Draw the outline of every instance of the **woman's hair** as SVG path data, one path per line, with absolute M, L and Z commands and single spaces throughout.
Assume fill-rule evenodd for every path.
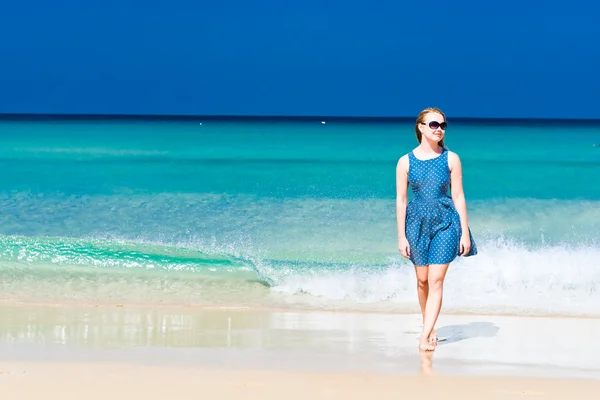
M 444 113 L 439 109 L 438 108 L 430 107 L 431 108 L 427 108 L 420 112 L 418 116 L 416 121 L 415 128 L 416 137 L 419 143 L 421 143 L 422 135 L 422 134 L 419 128 L 419 125 L 424 122 L 425 118 L 425 116 L 429 113 L 438 113 L 442 115 L 444 119 L 444 121 L 446 121 L 446 117 Z M 438 142 L 438 144 L 442 147 L 444 147 L 444 139 L 443 139 Z

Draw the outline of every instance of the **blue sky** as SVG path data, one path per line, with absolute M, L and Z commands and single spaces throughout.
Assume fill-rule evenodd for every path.
M 597 95 L 600 91 L 600 22 L 600 3 L 522 1 L 518 2 L 462 2 L 340 1 L 323 0 L 285 1 L 148 1 L 106 0 L 101 2 L 21 0 L 5 6 L 0 14 L 0 113 L 151 114 L 333 116 L 413 116 L 426 106 L 440 106 L 450 115 L 460 117 L 525 118 L 600 118 Z

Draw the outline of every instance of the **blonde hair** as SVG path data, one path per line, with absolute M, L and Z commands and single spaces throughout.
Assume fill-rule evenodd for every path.
M 416 121 L 415 128 L 416 137 L 419 143 L 421 144 L 422 134 L 419 128 L 419 125 L 424 122 L 425 118 L 428 113 L 438 113 L 442 115 L 446 122 L 446 117 L 444 113 L 440 109 L 433 107 L 429 107 L 420 112 L 418 116 Z M 438 146 L 445 147 L 444 142 L 444 138 L 438 142 Z

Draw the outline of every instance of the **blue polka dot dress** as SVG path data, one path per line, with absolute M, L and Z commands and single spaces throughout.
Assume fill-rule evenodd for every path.
M 440 156 L 426 160 L 419 160 L 411 150 L 409 154 L 409 166 L 408 179 L 415 197 L 408 203 L 406 213 L 406 236 L 410 246 L 410 258 L 415 266 L 424 266 L 432 264 L 446 264 L 451 262 L 460 254 L 460 239 L 462 232 L 460 221 L 460 217 L 448 192 L 451 180 L 448 162 L 448 150 L 444 148 Z M 477 255 L 476 245 L 469 228 L 469 233 L 471 240 L 471 249 L 465 256 Z

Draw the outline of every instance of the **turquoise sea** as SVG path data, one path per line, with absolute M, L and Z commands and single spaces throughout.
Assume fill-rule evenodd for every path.
M 154 118 L 80 117 L 2 117 L 0 125 L 0 301 L 57 303 L 130 304 L 217 307 L 261 307 L 409 312 L 418 311 L 413 267 L 398 254 L 395 215 L 395 166 L 399 157 L 417 146 L 412 120 Z M 450 119 L 445 141 L 462 159 L 470 225 L 480 254 L 453 262 L 445 286 L 444 312 L 600 315 L 600 122 L 461 120 Z

